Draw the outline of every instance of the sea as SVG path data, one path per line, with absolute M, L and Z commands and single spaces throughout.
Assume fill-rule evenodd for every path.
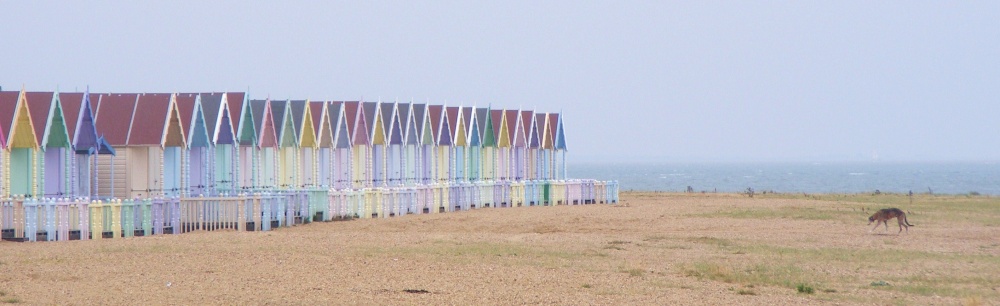
M 791 193 L 909 193 L 1000 195 L 1000 162 L 860 162 L 790 163 L 571 163 L 567 165 L 567 177 L 618 181 L 621 190 L 683 192 L 689 188 L 696 192 L 744 192 L 751 187 L 755 192 L 767 191 Z

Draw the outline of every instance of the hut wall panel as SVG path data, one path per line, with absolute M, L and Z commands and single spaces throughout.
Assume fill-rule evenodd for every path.
M 128 159 L 131 151 L 123 147 L 115 148 L 117 155 L 98 155 L 96 163 L 96 178 L 97 190 L 96 197 L 108 197 L 127 198 L 131 187 L 129 183 L 128 176 L 130 172 Z M 140 173 L 145 176 L 145 171 Z
M 275 164 L 276 153 L 274 148 L 263 148 L 260 152 L 260 163 L 261 167 L 258 180 L 258 186 L 265 188 L 275 188 L 277 185 L 277 176 Z
M 44 184 L 45 188 L 43 195 L 45 197 L 62 197 L 66 196 L 68 178 L 65 172 L 68 166 L 66 156 L 68 150 L 65 148 L 54 147 L 48 149 L 44 152 L 45 166 Z
M 160 161 L 154 160 L 158 154 L 157 150 L 162 152 L 163 171 L 162 175 L 156 175 L 151 177 L 155 186 L 154 190 L 160 191 L 153 194 L 161 194 L 169 196 L 180 196 L 182 191 L 183 163 L 183 149 L 179 147 L 167 147 L 162 149 L 154 148 L 150 150 L 151 165 Z M 162 176 L 162 183 L 155 182 Z M 152 173 L 155 173 L 153 169 Z
M 9 173 L 10 186 L 9 194 L 14 195 L 28 195 L 32 194 L 32 167 L 34 150 L 27 148 L 13 148 L 10 150 Z
M 189 177 L 187 182 L 189 194 L 193 196 L 204 195 L 208 195 L 208 190 L 211 186 L 211 184 L 207 178 L 210 169 L 206 167 L 208 164 L 208 148 L 204 147 L 194 147 L 188 152 L 189 164 Z
M 317 186 L 316 169 L 315 165 L 317 161 L 316 158 L 316 150 L 307 147 L 301 149 L 301 154 L 299 170 L 300 169 L 301 184 L 307 186 L 313 187 Z
M 72 157 L 76 159 L 75 163 L 76 167 L 75 169 L 76 173 L 75 174 L 77 178 L 75 184 L 75 194 L 78 196 L 89 197 L 93 197 L 91 179 L 92 173 L 92 167 L 93 155 L 76 154 Z
M 239 179 L 238 177 L 240 187 L 253 187 L 255 184 L 256 165 L 259 165 L 254 161 L 255 151 L 256 151 L 253 147 L 245 146 L 241 146 L 239 149 Z
M 325 187 L 329 187 L 333 186 L 334 169 L 333 166 L 333 148 L 319 148 L 317 152 L 317 164 L 318 168 L 316 182 L 318 186 Z
M 234 189 L 233 183 L 234 179 L 233 158 L 235 148 L 231 145 L 219 145 L 213 148 L 214 160 L 213 164 L 214 178 L 213 176 L 214 181 L 211 183 L 218 192 L 232 193 Z

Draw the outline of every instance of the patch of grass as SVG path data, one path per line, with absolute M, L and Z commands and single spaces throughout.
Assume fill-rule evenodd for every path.
M 625 269 L 627 268 L 622 268 L 621 267 L 620 272 L 629 274 L 630 276 L 635 277 L 640 277 L 644 275 L 646 271 L 642 269 L 638 268 L 631 268 Z
M 694 217 L 721 218 L 750 219 L 786 219 L 809 220 L 830 220 L 837 219 L 848 220 L 857 216 L 849 211 L 838 211 L 831 208 L 819 207 L 810 207 L 789 206 L 778 208 L 734 208 L 721 210 L 713 213 L 709 213 L 690 215 Z
M 587 289 L 592 288 L 592 285 L 588 284 L 584 284 L 580 287 Z
M 885 287 L 890 286 L 890 284 L 884 281 L 880 280 L 878 281 L 874 281 L 870 283 L 870 286 L 875 287 Z
M 628 241 L 614 240 L 607 243 L 610 245 L 620 245 L 627 244 L 631 243 Z
M 796 287 L 797 292 L 800 293 L 809 294 L 813 294 L 814 292 L 814 288 L 808 285 L 804 284 L 798 284 Z
M 17 304 L 23 302 L 18 298 L 15 297 L 12 297 L 8 298 L 0 299 L 0 303 L 11 304 Z
M 756 295 L 758 294 L 754 291 L 750 289 L 740 289 L 736 292 L 740 295 Z
M 701 237 L 686 238 L 685 240 L 689 242 L 703 244 L 721 246 L 729 246 L 734 245 L 730 240 L 712 237 L 703 236 Z
M 837 291 L 838 290 L 827 288 L 826 289 L 822 289 L 822 292 L 827 293 L 836 293 Z
M 615 245 L 609 245 L 602 248 L 604 249 L 621 250 L 625 250 L 625 248 Z

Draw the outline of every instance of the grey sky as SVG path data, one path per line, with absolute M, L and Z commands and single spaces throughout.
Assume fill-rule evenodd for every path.
M 713 2 L 709 1 L 664 2 L 530 1 L 255 2 L 232 1 L 186 2 L 66 2 L 46 3 L 5 1 L 0 4 L 0 86 L 11 91 L 24 84 L 28 90 L 81 89 L 89 85 L 93 91 L 142 92 L 248 90 L 255 97 L 329 99 L 375 99 L 505 107 L 565 112 L 570 161 L 803 161 L 870 160 L 876 153 L 881 161 L 1000 160 L 1000 2 L 830 1 Z

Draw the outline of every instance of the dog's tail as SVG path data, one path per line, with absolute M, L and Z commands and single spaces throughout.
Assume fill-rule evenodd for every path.
M 909 226 L 914 226 L 913 224 L 909 224 L 908 221 L 908 220 L 905 214 L 903 216 L 903 220 L 906 225 Z

